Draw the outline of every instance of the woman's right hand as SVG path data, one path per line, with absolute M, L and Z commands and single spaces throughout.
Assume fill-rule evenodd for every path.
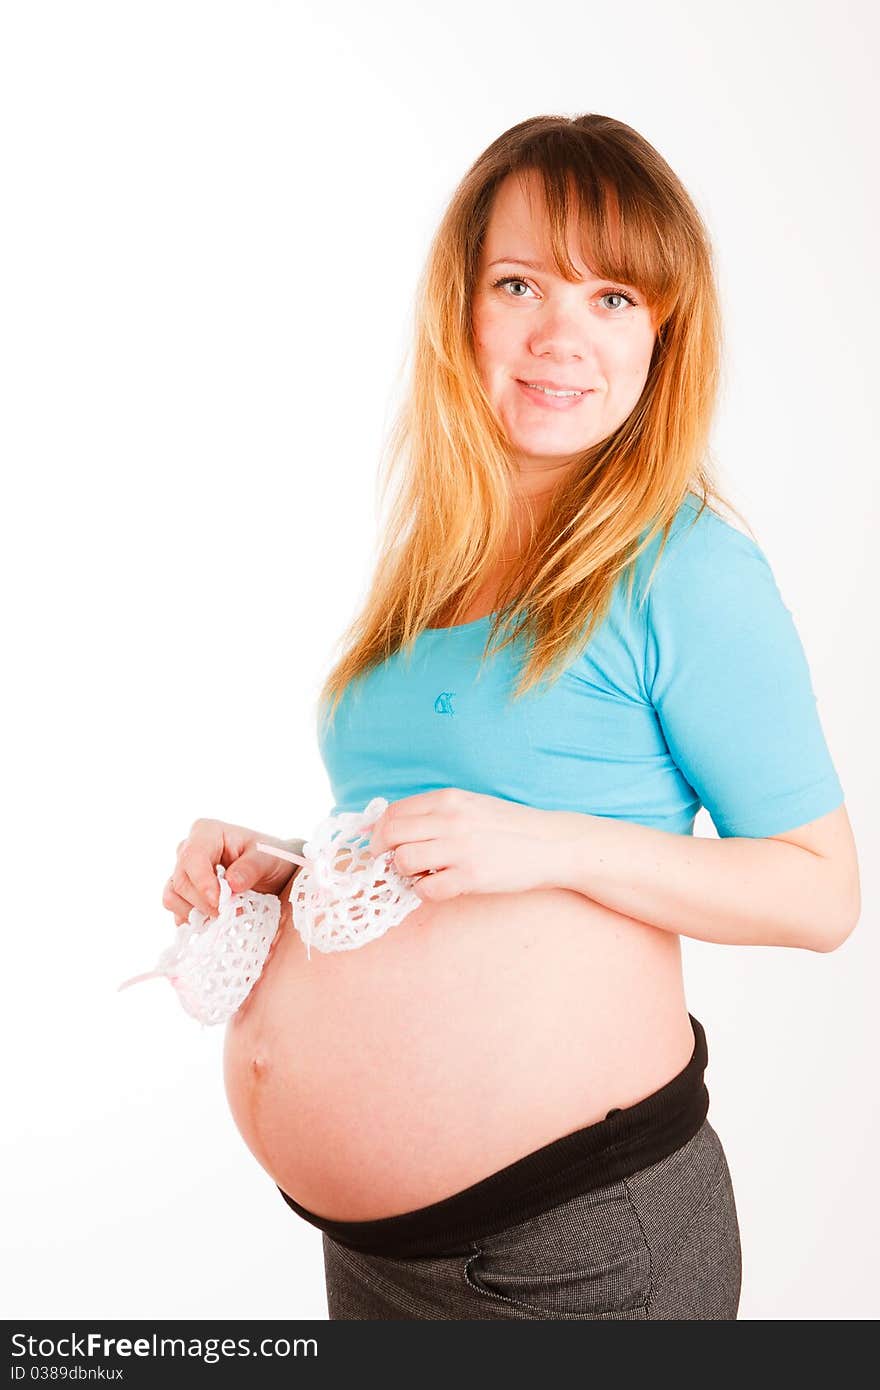
M 178 844 L 176 864 L 162 895 L 162 905 L 173 913 L 178 927 L 187 921 L 192 908 L 196 907 L 208 917 L 215 916 L 219 903 L 219 885 L 214 867 L 224 865 L 227 880 L 233 893 L 252 889 L 257 892 L 278 895 L 291 881 L 299 866 L 255 849 L 257 841 L 289 849 L 292 843 L 245 827 L 209 819 L 198 819 L 193 824 L 187 837 Z

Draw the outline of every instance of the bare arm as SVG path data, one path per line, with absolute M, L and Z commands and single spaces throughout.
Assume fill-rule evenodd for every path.
M 857 857 L 845 807 L 841 807 L 783 837 L 718 839 L 680 835 L 629 822 L 577 813 L 559 812 L 561 832 L 558 838 L 553 881 L 637 920 L 699 940 L 721 944 L 791 946 L 822 952 L 834 950 L 845 941 L 860 917 L 860 896 Z

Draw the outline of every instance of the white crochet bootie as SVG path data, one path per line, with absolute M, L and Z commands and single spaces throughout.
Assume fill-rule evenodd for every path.
M 131 978 L 119 986 L 120 990 L 144 980 L 165 975 L 172 983 L 186 1012 L 205 1025 L 223 1023 L 238 1010 L 260 976 L 279 924 L 281 904 L 278 896 L 250 891 L 233 894 L 225 877 L 225 868 L 220 864 L 216 869 L 220 890 L 217 916 L 210 919 L 194 906 L 189 913 L 188 922 L 175 929 L 175 941 L 162 953 L 154 970 Z
M 319 823 L 311 840 L 304 843 L 304 857 L 258 841 L 257 849 L 303 866 L 291 889 L 292 920 L 310 955 L 311 943 L 323 952 L 356 949 L 379 937 L 420 905 L 421 899 L 412 890 L 413 879 L 399 874 L 387 854 L 374 857 L 369 854 L 369 830 L 389 804 L 379 796 L 370 801 L 364 811 L 327 817 Z M 221 889 L 217 917 L 209 918 L 193 906 L 186 923 L 175 929 L 175 940 L 161 955 L 155 969 L 122 982 L 120 990 L 144 980 L 164 976 L 172 983 L 186 1012 L 204 1024 L 224 1023 L 238 1010 L 260 976 L 279 925 L 281 906 L 279 896 L 248 891 L 232 894 L 223 865 L 215 867 Z
M 413 878 L 398 874 L 387 853 L 376 857 L 369 854 L 369 832 L 389 803 L 378 796 L 369 802 L 363 812 L 340 813 L 321 820 L 311 839 L 303 844 L 304 857 L 259 842 L 257 848 L 303 866 L 302 872 L 295 878 L 290 895 L 293 922 L 309 952 L 312 944 L 322 952 L 356 949 L 379 937 L 422 903 L 412 888 Z

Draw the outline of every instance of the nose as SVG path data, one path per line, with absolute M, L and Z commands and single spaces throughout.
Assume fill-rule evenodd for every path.
M 570 361 L 579 363 L 589 359 L 595 350 L 596 343 L 594 326 L 584 321 L 583 312 L 575 313 L 561 305 L 548 308 L 539 321 L 534 324 L 529 343 L 532 354 L 537 358 L 542 357 L 561 362 Z

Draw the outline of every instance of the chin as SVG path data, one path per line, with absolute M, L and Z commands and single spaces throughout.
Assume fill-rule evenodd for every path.
M 535 463 L 544 462 L 554 462 L 558 464 L 584 452 L 600 441 L 604 436 L 598 434 L 584 439 L 573 439 L 567 442 L 561 442 L 555 449 L 551 443 L 543 442 L 539 445 L 532 439 L 519 439 L 514 435 L 509 436 L 513 447 L 518 455 Z

